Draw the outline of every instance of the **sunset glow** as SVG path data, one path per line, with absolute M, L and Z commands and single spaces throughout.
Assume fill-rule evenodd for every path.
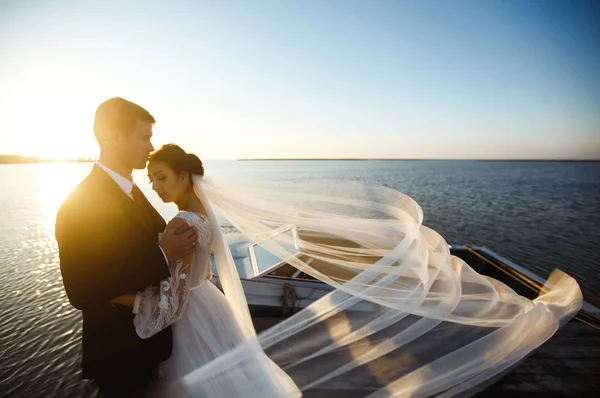
M 235 2 L 224 4 L 146 2 L 144 9 L 127 7 L 112 1 L 97 3 L 64 0 L 35 5 L 29 2 L 2 2 L 0 10 L 0 154 L 20 154 L 54 158 L 98 156 L 92 129 L 94 112 L 100 102 L 117 95 L 145 106 L 156 118 L 154 146 L 175 142 L 205 158 L 348 158 L 511 158 L 600 159 L 600 78 L 599 15 L 584 3 L 570 5 L 564 2 L 466 2 L 463 7 L 437 2 L 384 2 L 372 7 L 369 2 L 302 2 L 302 6 L 263 2 Z

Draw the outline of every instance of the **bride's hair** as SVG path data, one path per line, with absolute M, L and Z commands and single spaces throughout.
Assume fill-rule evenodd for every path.
M 164 144 L 161 148 L 150 155 L 149 162 L 158 161 L 166 163 L 175 173 L 188 172 L 191 182 L 191 177 L 194 175 L 204 176 L 204 169 L 202 161 L 194 154 L 185 152 L 182 148 L 175 144 Z

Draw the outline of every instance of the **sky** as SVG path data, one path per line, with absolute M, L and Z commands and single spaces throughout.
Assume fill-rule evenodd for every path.
M 505 158 L 600 159 L 600 2 L 579 0 L 569 1 L 440 1 L 258 1 L 52 1 L 0 0 L 0 153 L 50 157 L 96 157 L 99 151 L 92 131 L 94 111 L 101 102 L 117 95 L 142 105 L 156 117 L 154 146 L 174 142 L 206 159 L 253 158 Z

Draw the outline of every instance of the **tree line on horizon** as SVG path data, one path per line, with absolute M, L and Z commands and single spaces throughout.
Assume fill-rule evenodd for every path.
M 18 164 L 35 163 L 58 162 L 91 162 L 95 160 L 88 158 L 66 158 L 62 159 L 46 158 L 42 158 L 33 156 L 15 155 L 0 155 L 0 164 Z

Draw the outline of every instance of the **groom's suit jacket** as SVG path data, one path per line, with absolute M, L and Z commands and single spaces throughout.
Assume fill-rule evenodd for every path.
M 165 221 L 144 197 L 136 203 L 124 193 L 114 180 L 95 164 L 90 175 L 80 183 L 61 206 L 56 218 L 56 237 L 58 244 L 62 277 L 67 296 L 71 304 L 83 313 L 83 357 L 82 366 L 84 378 L 93 378 L 127 368 L 152 365 L 165 360 L 171 355 L 172 337 L 170 326 L 149 339 L 140 339 L 136 334 L 133 322 L 132 308 L 111 304 L 111 300 L 123 294 L 141 292 L 147 285 L 157 285 L 163 280 L 171 276 L 163 253 L 159 247 L 158 234 L 165 229 Z

